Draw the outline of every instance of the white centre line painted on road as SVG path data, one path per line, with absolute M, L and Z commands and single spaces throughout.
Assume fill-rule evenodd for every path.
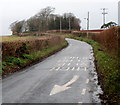
M 74 66 L 72 69 L 72 72 L 75 68 Z
M 87 79 L 86 82 L 87 85 L 89 83 L 89 79 Z
M 85 95 L 86 89 L 83 89 L 81 93 L 83 95 Z
M 67 71 L 71 68 L 69 67 L 65 70 Z

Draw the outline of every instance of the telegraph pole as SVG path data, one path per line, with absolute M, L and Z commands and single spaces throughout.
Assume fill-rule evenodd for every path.
M 60 15 L 60 33 L 62 29 L 62 24 L 61 17 Z
M 72 13 L 69 13 L 69 32 L 71 29 L 71 17 Z
M 88 14 L 87 18 L 83 18 L 87 20 L 86 25 L 86 29 L 89 30 L 89 11 Z
M 89 11 L 88 13 L 87 24 L 87 30 L 89 30 Z
M 71 21 L 70 23 L 71 20 L 69 16 L 69 32 L 71 29 Z
M 103 24 L 105 24 L 105 19 L 106 19 L 105 15 L 109 13 L 106 12 L 107 9 L 105 8 L 100 9 L 104 11 L 102 12 L 103 18 Z

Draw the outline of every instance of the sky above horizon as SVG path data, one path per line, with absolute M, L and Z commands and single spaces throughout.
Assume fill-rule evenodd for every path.
M 23 20 L 29 19 L 29 18 L 37 13 L 43 8 L 47 7 L 48 6 L 55 7 L 55 14 L 58 14 L 63 15 L 61 14 L 70 12 L 74 14 L 75 16 L 81 20 L 81 23 L 82 29 L 86 29 L 86 21 L 87 20 L 83 19 L 87 17 L 87 13 L 89 10 L 90 14 L 90 29 L 99 29 L 100 27 L 103 23 L 103 19 L 102 12 L 101 8 L 107 8 L 108 15 L 107 13 L 106 18 L 106 23 L 112 21 L 118 23 L 118 1 L 120 0 L 0 0 L 0 13 L 1 11 L 0 18 L 0 35 L 11 35 L 11 32 L 9 28 L 10 24 L 18 20 L 18 21 Z

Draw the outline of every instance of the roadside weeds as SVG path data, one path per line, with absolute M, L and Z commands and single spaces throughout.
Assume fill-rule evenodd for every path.
M 21 57 L 17 57 L 9 56 L 11 57 L 6 57 L 3 62 L 0 63 L 0 74 L 4 77 L 5 77 L 10 74 L 20 70 L 23 68 L 30 66 L 37 63 L 50 56 L 54 54 L 59 51 L 68 46 L 68 44 L 66 40 L 65 42 L 64 42 L 59 45 L 57 45 L 53 47 L 46 48 L 40 51 L 34 52 L 36 53 L 29 54 L 23 53 Z
M 111 55 L 106 52 L 105 51 L 100 44 L 90 39 L 79 37 L 72 35 L 66 35 L 67 38 L 70 38 L 78 40 L 87 42 L 88 44 L 92 45 L 94 52 L 95 57 L 95 61 L 96 69 L 98 74 L 99 84 L 101 85 L 102 89 L 104 92 L 104 94 L 102 95 L 100 95 L 100 97 L 103 101 L 102 100 L 102 105 L 109 105 L 111 104 L 120 105 L 120 81 L 119 83 L 120 79 L 120 75 L 118 65 L 118 58 L 116 56 L 112 55 Z

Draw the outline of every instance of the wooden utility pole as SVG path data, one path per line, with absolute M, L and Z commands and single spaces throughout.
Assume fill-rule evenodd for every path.
M 102 12 L 103 18 L 103 25 L 105 24 L 106 16 L 105 18 L 106 14 L 109 14 L 105 11 L 108 9 L 105 8 L 100 9 L 104 11 Z
M 87 24 L 87 30 L 89 30 L 89 11 L 88 13 Z
M 62 29 L 62 24 L 61 17 L 60 15 L 60 33 Z

